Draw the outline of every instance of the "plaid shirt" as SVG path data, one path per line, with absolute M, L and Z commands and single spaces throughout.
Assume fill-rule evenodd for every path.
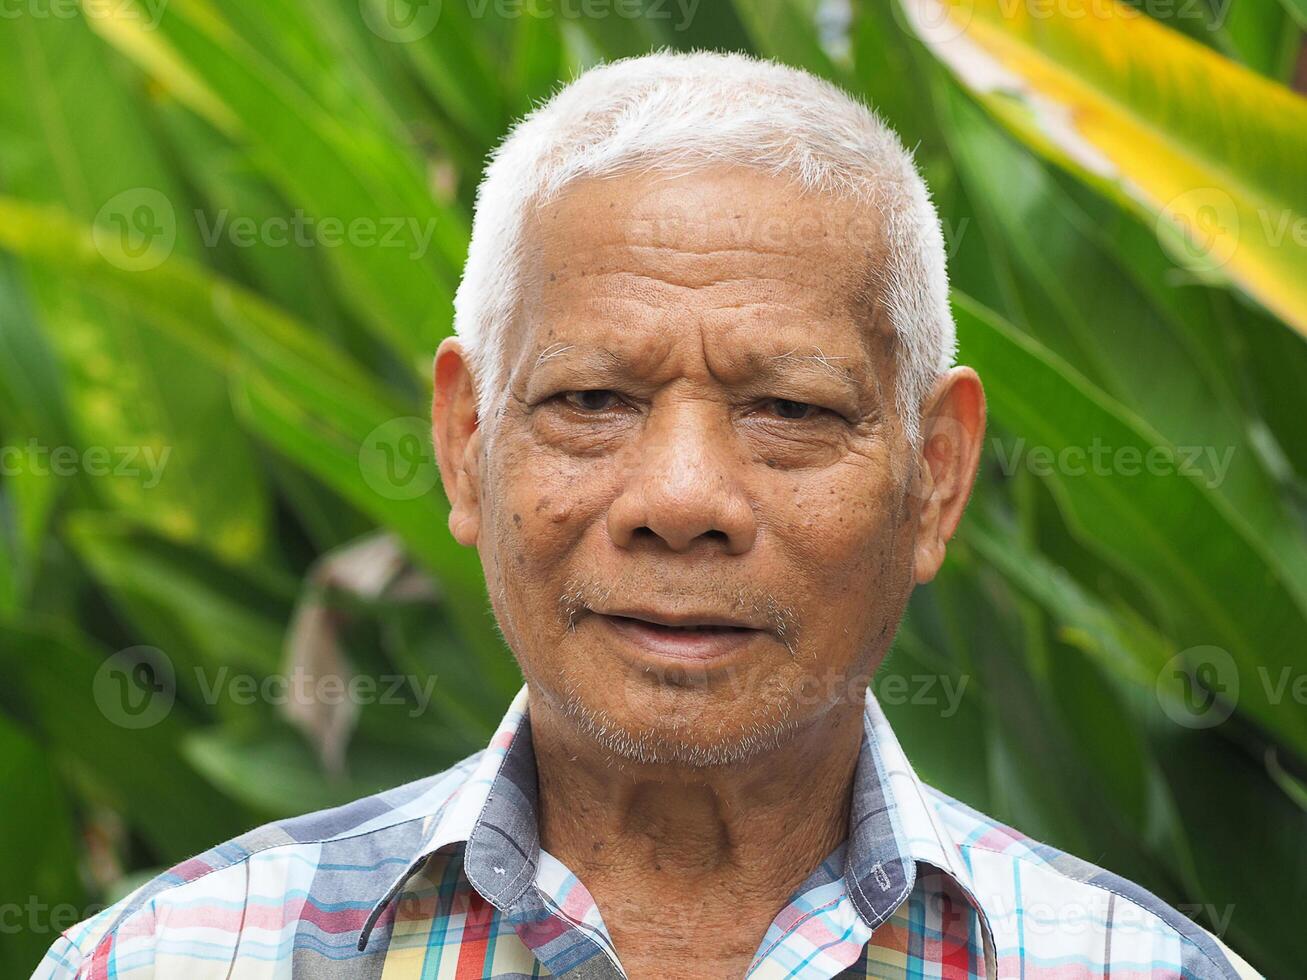
M 488 747 L 441 774 L 327 811 L 269 824 L 178 865 L 59 937 L 34 977 L 116 980 L 284 977 L 470 980 L 532 977 L 615 978 L 625 976 L 598 909 L 581 880 L 539 846 L 535 771 L 525 686 L 513 702 Z M 1254 971 L 1210 934 L 1136 885 L 1005 827 L 918 781 L 879 707 L 869 693 L 847 839 L 814 870 L 770 924 L 746 976 L 755 980 L 832 977 L 1213 978 L 1256 977 Z

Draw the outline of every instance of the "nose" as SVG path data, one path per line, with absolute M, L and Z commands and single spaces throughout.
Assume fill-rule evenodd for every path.
M 744 462 L 732 440 L 724 409 L 708 401 L 656 406 L 646 422 L 637 445 L 631 448 L 634 461 L 622 490 L 609 509 L 607 524 L 611 540 L 621 549 L 637 548 L 642 540 L 660 540 L 665 546 L 678 554 L 712 541 L 727 554 L 743 554 L 752 548 L 756 537 L 756 517 L 743 483 Z

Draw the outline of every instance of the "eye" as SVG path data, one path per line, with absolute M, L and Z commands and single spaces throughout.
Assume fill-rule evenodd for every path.
M 783 398 L 777 398 L 770 401 L 777 415 L 784 419 L 800 421 L 808 419 L 825 410 L 818 406 Z
M 571 391 L 560 393 L 559 397 L 563 398 L 571 406 L 583 412 L 589 413 L 598 412 L 610 407 L 617 401 L 619 397 L 615 391 L 604 389 L 592 389 L 588 390 Z

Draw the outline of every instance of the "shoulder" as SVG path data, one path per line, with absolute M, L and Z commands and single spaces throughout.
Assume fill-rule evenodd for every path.
M 1169 969 L 1185 977 L 1242 980 L 1259 976 L 1247 963 L 1192 918 L 1132 881 L 1050 845 L 1038 841 L 927 785 L 926 790 L 946 834 L 960 850 L 979 901 L 994 932 L 1000 961 L 1009 955 L 1024 961 L 1043 960 L 1099 967 L 1133 968 L 1146 974 Z M 1224 920 L 1222 910 L 1196 907 L 1186 910 Z
M 93 964 L 109 959 L 152 965 L 156 947 L 188 948 L 188 943 L 209 948 L 205 958 L 222 957 L 225 942 L 233 946 L 245 922 L 252 888 L 258 888 L 260 915 L 281 921 L 291 912 L 268 902 L 297 906 L 311 893 L 325 890 L 345 910 L 349 890 L 381 897 L 388 883 L 401 875 L 437 818 L 484 755 L 480 751 L 440 773 L 335 807 L 265 824 L 169 868 L 102 911 L 65 931 L 48 951 L 33 978 L 60 978 L 134 975 L 119 968 L 101 973 Z M 357 918 L 358 902 L 346 910 Z

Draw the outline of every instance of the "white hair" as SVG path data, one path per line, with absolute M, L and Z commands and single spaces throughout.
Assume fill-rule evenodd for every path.
M 877 209 L 885 266 L 867 270 L 896 337 L 896 408 L 911 444 L 917 444 L 920 405 L 936 378 L 954 362 L 956 341 L 948 294 L 945 247 L 939 221 L 926 186 L 900 139 L 872 109 L 832 84 L 799 69 L 737 53 L 659 51 L 590 68 L 520 120 L 493 152 L 478 192 L 469 254 L 455 300 L 454 329 L 465 345 L 478 390 L 478 412 L 483 421 L 492 419 L 505 392 L 504 340 L 522 299 L 525 227 L 529 213 L 578 179 L 650 170 L 687 173 L 717 164 L 743 165 L 795 180 L 805 190 L 826 191 Z

